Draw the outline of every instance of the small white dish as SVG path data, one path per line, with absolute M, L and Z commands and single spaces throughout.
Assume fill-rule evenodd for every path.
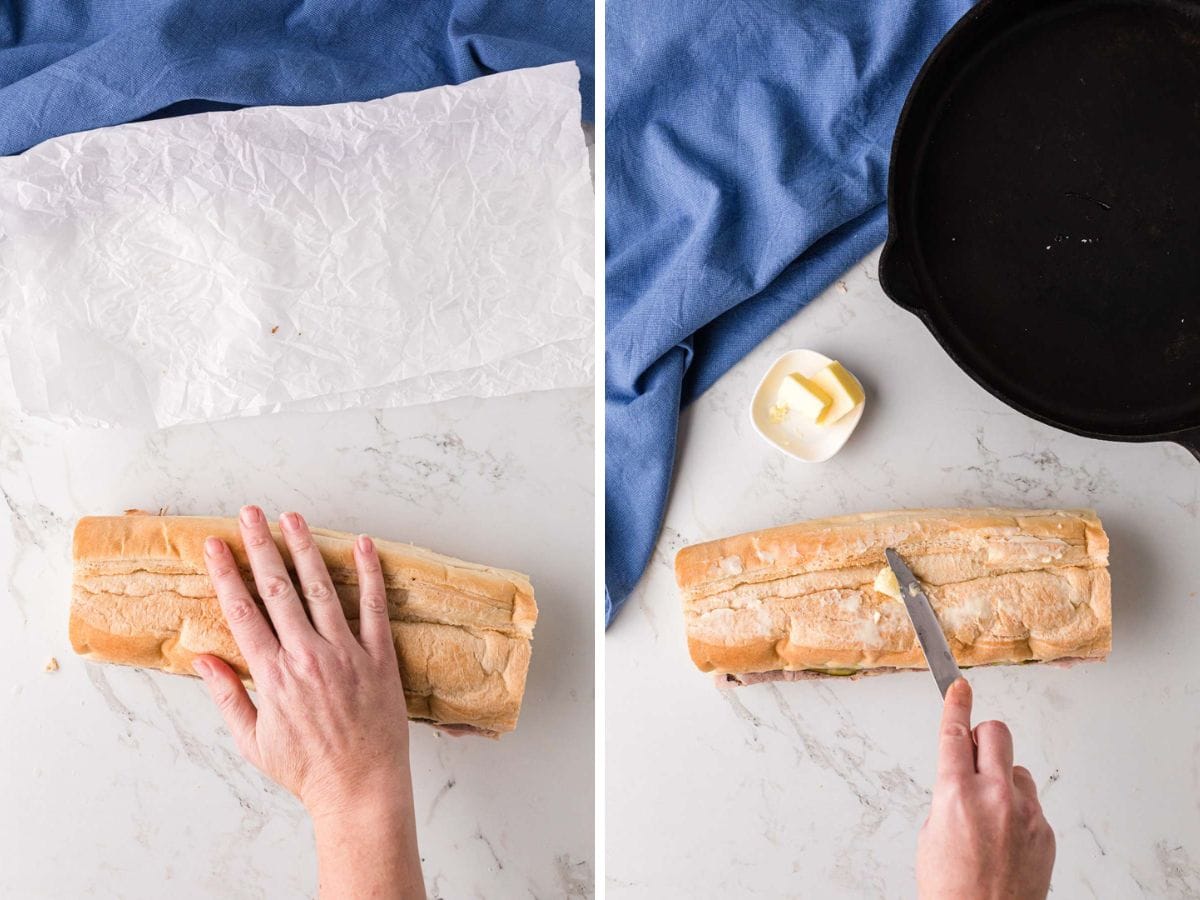
M 796 414 L 791 412 L 780 422 L 772 422 L 771 411 L 783 379 L 793 371 L 809 378 L 831 363 L 832 359 L 812 350 L 800 349 L 785 353 L 770 367 L 757 387 L 751 402 L 750 415 L 753 426 L 763 439 L 788 455 L 805 462 L 823 462 L 834 456 L 846 442 L 859 423 L 865 406 L 865 400 L 840 420 L 828 426 L 819 426 L 814 423 L 802 421 Z

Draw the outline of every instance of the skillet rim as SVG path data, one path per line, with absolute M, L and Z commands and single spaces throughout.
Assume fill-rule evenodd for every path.
M 926 58 L 913 81 L 900 112 L 890 148 L 886 198 L 888 231 L 878 265 L 878 277 L 882 290 L 897 305 L 915 315 L 957 366 L 983 389 L 1012 409 L 1035 420 L 1067 432 L 1090 438 L 1116 442 L 1173 442 L 1185 447 L 1200 461 L 1200 420 L 1164 430 L 1143 428 L 1131 423 L 1128 431 L 1107 431 L 1070 423 L 1060 416 L 1037 412 L 1007 394 L 967 361 L 961 348 L 939 328 L 933 315 L 923 304 L 929 293 L 916 270 L 899 221 L 897 197 L 899 193 L 897 160 L 907 143 L 917 140 L 915 132 L 928 128 L 929 120 L 913 120 L 913 109 L 931 89 L 931 75 L 958 46 L 976 34 L 975 29 L 987 28 L 989 17 L 1002 14 L 994 10 L 1005 5 L 1005 0 L 979 0 L 951 27 Z M 1108 0 L 1107 5 L 1122 5 L 1191 6 L 1200 14 L 1200 2 L 1173 0 Z M 1049 4 L 1042 3 L 1026 9 L 1026 16 L 1045 10 Z M 1076 5 L 1080 0 L 1056 0 L 1062 5 Z M 905 169 L 906 176 L 914 173 L 911 166 Z

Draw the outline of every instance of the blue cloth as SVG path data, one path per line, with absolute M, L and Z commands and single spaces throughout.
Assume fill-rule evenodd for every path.
M 900 108 L 919 67 L 936 43 L 970 5 L 969 0 L 786 0 L 762 4 L 743 0 L 608 0 L 606 23 L 606 303 L 606 579 L 609 622 L 641 577 L 657 541 L 670 483 L 680 410 L 886 236 L 884 200 L 890 144 Z
M 10 0 L 0 5 L 0 155 L 16 153 L 61 134 L 158 115 L 273 104 L 304 105 L 372 99 L 396 93 L 461 82 L 493 72 L 573 60 L 580 64 L 584 119 L 593 117 L 594 12 L 591 0 L 358 0 L 313 0 L 29 0 Z

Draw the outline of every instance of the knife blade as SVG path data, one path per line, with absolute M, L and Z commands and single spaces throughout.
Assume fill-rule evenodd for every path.
M 894 549 L 886 548 L 885 555 L 889 566 L 895 575 L 900 588 L 900 593 L 928 664 L 943 698 L 952 683 L 961 676 L 961 672 L 949 648 L 943 631 L 926 595 L 909 567 Z

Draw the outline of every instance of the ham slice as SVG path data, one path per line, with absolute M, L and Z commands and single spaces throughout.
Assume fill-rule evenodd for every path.
M 869 676 L 901 672 L 917 672 L 928 671 L 924 669 L 886 667 L 859 670 L 848 675 L 840 675 L 814 670 L 787 671 L 783 670 L 755 673 L 729 674 L 718 674 L 713 677 L 719 689 L 728 689 L 765 683 L 823 680 L 833 678 L 846 678 L 854 680 Z M 1081 663 L 1091 663 L 1103 661 L 1097 658 L 1071 657 L 1065 657 L 1039 664 L 1065 669 L 1072 668 Z

